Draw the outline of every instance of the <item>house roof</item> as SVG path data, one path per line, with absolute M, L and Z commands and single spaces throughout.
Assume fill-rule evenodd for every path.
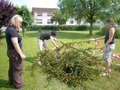
M 52 12 L 56 10 L 58 10 L 58 8 L 39 8 L 33 7 L 32 9 L 32 13 L 37 12 L 41 13 L 42 12 Z

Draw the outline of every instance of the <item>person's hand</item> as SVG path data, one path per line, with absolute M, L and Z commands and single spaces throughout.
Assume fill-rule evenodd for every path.
M 60 43 L 63 44 L 65 43 L 59 40 Z
M 20 55 L 22 59 L 25 59 L 27 57 L 23 54 Z
M 103 50 L 105 47 L 106 46 L 103 46 L 99 49 Z
M 95 41 L 98 42 L 98 38 L 95 38 Z
M 60 48 L 58 47 L 60 46 L 56 46 L 56 49 Z
M 91 41 L 95 41 L 97 39 L 93 38 L 88 39 Z

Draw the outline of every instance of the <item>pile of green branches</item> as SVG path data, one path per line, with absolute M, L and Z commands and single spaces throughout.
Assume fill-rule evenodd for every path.
M 87 43 L 89 42 L 79 42 L 75 43 L 71 42 L 73 43 L 64 43 L 58 48 L 54 50 L 47 50 L 41 53 L 43 54 L 40 55 L 40 59 L 42 63 L 41 67 L 43 71 L 47 73 L 51 76 L 57 77 L 57 78 L 65 83 L 73 86 L 77 86 L 84 83 L 85 81 L 89 81 L 94 80 L 99 77 L 101 64 L 101 59 L 98 57 L 92 55 L 92 48 L 78 48 L 82 45 Z

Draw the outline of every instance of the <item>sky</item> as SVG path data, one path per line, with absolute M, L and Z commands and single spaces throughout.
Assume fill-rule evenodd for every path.
M 24 5 L 26 5 L 31 11 L 32 7 L 36 7 L 49 8 L 57 8 L 57 6 L 58 0 L 8 0 L 13 3 L 12 4 L 19 6 Z

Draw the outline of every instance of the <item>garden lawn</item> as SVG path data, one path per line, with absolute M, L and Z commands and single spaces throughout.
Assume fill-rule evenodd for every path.
M 116 64 L 120 64 L 120 63 L 116 58 L 113 62 L 113 68 L 111 73 L 110 76 L 105 77 L 101 76 L 97 80 L 89 82 L 86 82 L 86 87 L 78 86 L 80 87 L 75 87 L 69 86 L 61 82 L 55 78 L 53 78 L 47 79 L 48 75 L 47 73 L 43 73 L 39 66 L 34 67 L 34 65 L 32 65 L 37 63 L 38 56 L 37 54 L 38 50 L 37 41 L 37 37 L 39 33 L 36 31 L 27 31 L 26 33 L 26 37 L 23 37 L 23 50 L 26 56 L 26 58 L 23 62 L 24 64 L 24 68 L 23 75 L 22 75 L 24 83 L 26 86 L 22 89 L 20 90 L 120 90 L 120 66 L 116 66 Z M 8 58 L 6 54 L 6 45 L 5 38 L 0 41 L 0 90 L 12 90 L 14 89 L 9 86 L 8 85 Z M 81 41 L 85 41 L 89 39 L 90 37 L 88 34 L 88 31 L 59 31 L 57 34 L 57 38 L 58 38 L 64 42 L 72 42 L 77 41 L 77 42 Z M 116 46 L 115 53 L 120 52 L 120 44 L 119 46 L 120 39 L 116 39 Z M 83 46 L 84 47 L 94 47 L 95 43 L 96 42 L 92 42 L 88 44 Z M 49 44 L 49 47 L 54 48 L 54 47 L 50 41 L 50 40 L 46 42 Z M 95 34 L 98 31 L 94 31 L 94 34 L 92 37 L 98 37 Z M 103 44 L 101 39 L 101 45 Z

